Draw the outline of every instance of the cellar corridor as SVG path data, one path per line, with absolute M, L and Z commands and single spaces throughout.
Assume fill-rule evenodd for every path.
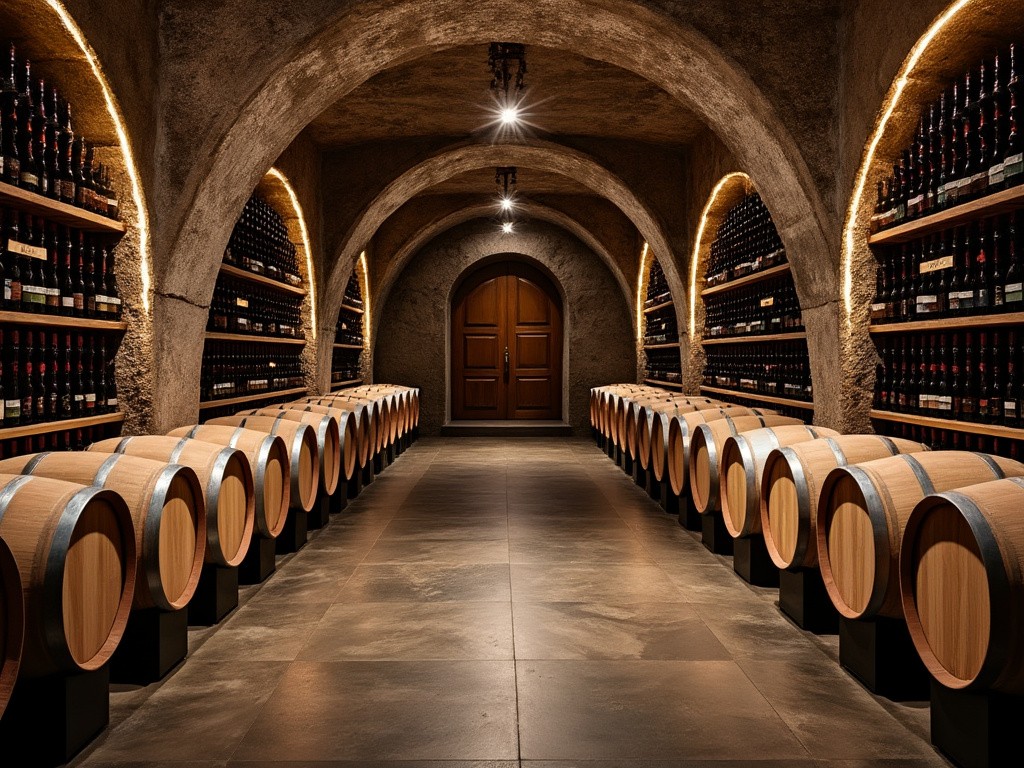
M 928 706 L 875 699 L 838 667 L 836 636 L 820 638 L 795 629 L 774 606 L 778 592 L 750 587 L 659 508 L 592 444 L 578 439 L 422 439 L 263 585 L 243 588 L 240 608 L 214 629 L 190 629 L 190 659 L 160 683 L 141 688 L 114 687 L 111 698 L 111 726 L 71 764 L 75 766 L 315 766 L 496 767 L 785 766 L 912 767 L 947 765 L 927 743 Z

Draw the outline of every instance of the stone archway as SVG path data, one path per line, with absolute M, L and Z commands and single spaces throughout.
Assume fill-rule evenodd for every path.
M 551 275 L 564 293 L 563 400 L 567 409 L 567 421 L 581 434 L 588 428 L 589 388 L 613 381 L 636 380 L 634 341 L 628 302 L 609 300 L 621 295 L 609 270 L 580 240 L 561 228 L 539 220 L 523 227 L 523 235 L 512 248 L 487 220 L 468 221 L 439 234 L 410 259 L 382 307 L 381 332 L 373 335 L 374 379 L 402 381 L 421 387 L 421 427 L 427 435 L 437 430 L 448 419 L 449 385 L 448 339 L 450 332 L 448 313 L 451 291 L 465 271 L 497 254 L 515 251 L 539 264 Z

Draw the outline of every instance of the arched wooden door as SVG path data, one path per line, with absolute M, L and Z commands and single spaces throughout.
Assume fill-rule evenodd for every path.
M 520 262 L 502 262 L 484 267 L 469 277 L 455 293 L 452 309 L 452 418 L 456 420 L 561 419 L 562 317 L 560 300 L 550 280 L 537 270 Z

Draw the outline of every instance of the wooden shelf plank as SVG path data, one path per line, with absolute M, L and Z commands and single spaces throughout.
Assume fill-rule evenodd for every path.
M 669 301 L 647 308 L 643 309 L 643 314 L 648 315 L 667 307 L 673 306 L 674 304 L 673 300 L 670 299 Z
M 332 391 L 335 390 L 347 387 L 358 385 L 363 383 L 363 379 L 354 379 L 350 380 L 332 383 L 330 388 Z
M 332 346 L 336 349 L 341 349 L 360 350 L 364 349 L 362 345 L 348 344 L 340 343 L 336 343 Z
M 0 311 L 0 323 L 81 329 L 82 330 L 99 330 L 124 331 L 127 327 L 127 322 L 102 320 L 54 315 L 37 314 L 17 311 Z
M 899 225 L 870 235 L 868 239 L 869 244 L 876 245 L 905 242 L 933 232 L 950 228 L 962 223 L 1013 211 L 1024 207 L 1024 185 L 1018 185 Z
M 290 389 L 273 391 L 269 391 L 229 398 L 200 402 L 199 406 L 200 410 L 218 407 L 235 405 L 253 402 L 261 400 L 276 399 L 284 398 L 293 395 L 307 393 L 308 389 L 304 386 Z
M 306 290 L 268 277 L 251 272 L 229 264 L 222 263 L 220 269 L 221 274 L 228 275 L 243 280 L 270 287 L 276 290 L 286 293 L 298 296 L 306 296 Z
M 710 393 L 745 398 L 795 408 L 812 411 L 814 410 L 814 404 L 810 402 L 781 397 L 748 392 L 740 390 L 735 390 L 717 387 L 701 386 L 699 391 Z
M 910 414 L 898 413 L 872 409 L 870 413 L 871 418 L 880 420 L 956 431 L 992 437 L 999 437 L 1017 440 L 1024 440 L 1024 429 L 1013 428 L 990 424 L 977 423 Z
M 787 262 L 743 277 L 705 289 L 701 293 L 702 297 L 731 291 L 744 286 L 749 285 L 766 280 L 784 273 L 789 272 L 791 265 Z
M 702 340 L 702 344 L 706 346 L 710 345 L 731 344 L 749 344 L 763 342 L 789 341 L 794 340 L 806 339 L 806 331 L 777 334 L 755 335 L 746 335 L 726 337 L 715 337 Z
M 679 340 L 675 342 L 649 345 L 644 345 L 644 350 L 654 350 L 661 349 L 678 348 L 680 343 Z
M 47 422 L 41 423 L 0 429 L 0 440 L 5 440 L 55 432 L 89 427 L 106 424 L 118 423 L 124 421 L 124 414 L 119 412 L 96 416 Z
M 352 305 L 342 304 L 340 309 L 359 314 L 364 314 L 364 309 L 353 306 Z
M 122 222 L 21 189 L 8 183 L 0 182 L 0 205 L 9 206 L 33 215 L 38 215 L 52 221 L 86 231 L 122 234 L 126 231 L 126 226 Z
M 266 336 L 251 334 L 236 334 L 216 332 L 207 332 L 204 337 L 209 340 L 274 344 L 303 346 L 307 342 L 303 339 L 295 339 L 291 338 Z
M 1000 327 L 1024 324 L 1024 312 L 1011 312 L 1013 313 L 994 314 L 960 317 L 941 318 L 907 322 L 901 322 L 881 324 L 873 324 L 869 326 L 869 333 L 876 334 L 909 333 L 933 330 L 940 331 L 953 331 L 960 329 L 991 327 Z
M 653 384 L 658 386 L 678 388 L 683 388 L 683 385 L 680 383 L 663 381 L 661 380 L 646 378 L 644 383 Z

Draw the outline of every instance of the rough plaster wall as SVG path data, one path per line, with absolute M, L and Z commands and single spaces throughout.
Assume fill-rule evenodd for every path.
M 496 232 L 492 222 L 470 221 L 443 234 L 416 255 L 399 278 L 382 311 L 383 322 L 378 326 L 375 347 L 375 380 L 399 382 L 421 388 L 421 429 L 427 434 L 436 433 L 445 420 L 448 397 L 445 384 L 448 374 L 448 318 L 452 290 L 458 277 L 472 265 L 492 255 L 513 252 L 530 256 L 551 271 L 564 292 L 564 318 L 567 347 L 569 422 L 582 435 L 589 427 L 589 389 L 600 384 L 635 380 L 633 341 L 628 308 L 607 268 L 577 240 L 555 226 L 536 222 L 525 225 L 511 238 Z

